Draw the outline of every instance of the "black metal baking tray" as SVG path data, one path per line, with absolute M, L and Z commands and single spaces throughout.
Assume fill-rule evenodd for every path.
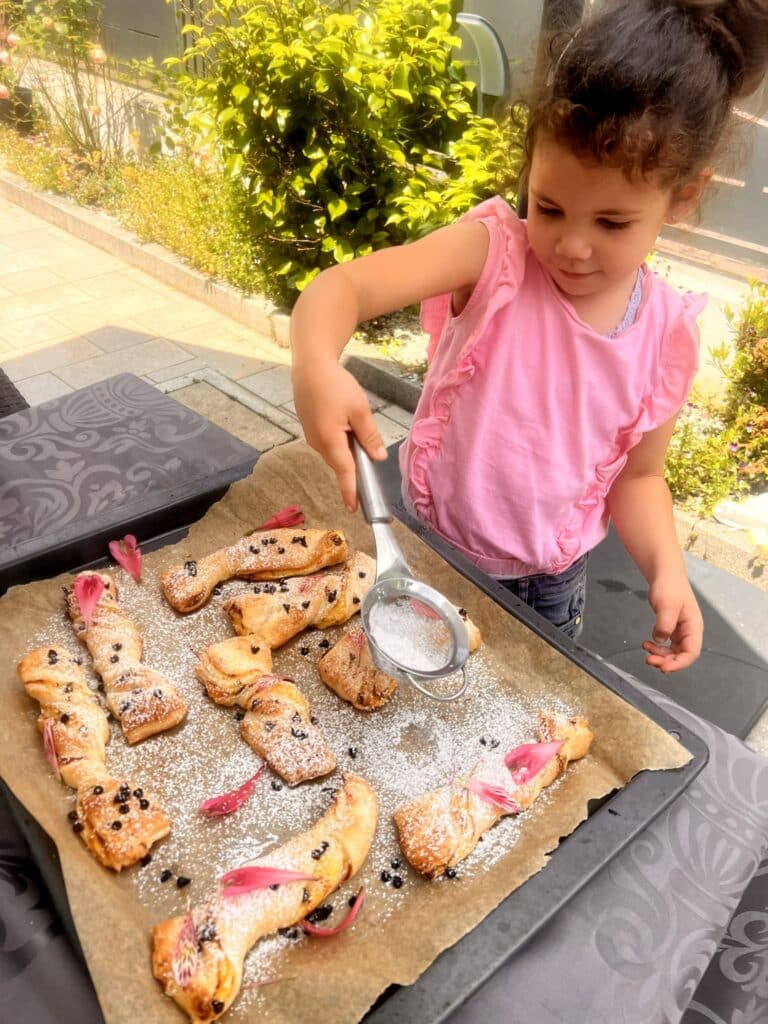
M 396 459 L 391 457 L 383 475 L 397 517 L 472 583 L 586 672 L 676 737 L 693 755 L 690 763 L 679 770 L 641 773 L 621 790 L 603 801 L 594 801 L 587 819 L 555 849 L 547 866 L 509 896 L 471 932 L 444 953 L 409 987 L 388 989 L 364 1018 L 368 1024 L 441 1024 L 628 843 L 680 795 L 708 762 L 708 749 L 701 739 L 644 696 L 607 664 L 573 642 L 407 514 L 395 496 L 400 493 Z M 82 955 L 67 903 L 66 894 L 53 842 L 15 800 L 10 801 L 14 816 L 48 885 L 52 901 L 76 950 Z M 168 530 L 141 544 L 145 552 L 180 541 L 187 529 Z M 86 1021 L 76 1010 L 72 1017 L 61 1016 L 60 1024 L 103 1024 L 100 1014 Z M 75 570 L 101 567 L 103 560 L 71 568 Z M 159 512 L 153 524 L 158 529 L 167 524 Z

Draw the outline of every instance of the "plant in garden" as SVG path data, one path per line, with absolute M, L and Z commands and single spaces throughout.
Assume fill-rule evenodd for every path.
M 109 59 L 102 46 L 103 3 L 99 0 L 48 0 L 29 4 L 18 26 L 19 44 L 28 60 L 26 78 L 45 114 L 75 154 L 96 164 L 119 155 L 125 133 L 128 113 L 132 99 L 117 83 L 114 62 Z
M 209 0 L 200 24 L 184 26 L 192 39 L 182 59 L 165 62 L 176 71 L 185 102 L 181 120 L 218 149 L 230 177 L 241 182 L 249 224 L 262 249 L 262 261 L 277 277 L 281 297 L 290 297 L 323 268 L 413 236 L 415 224 L 436 221 L 446 183 L 461 172 L 461 156 L 446 165 L 445 150 L 458 143 L 468 128 L 476 130 L 476 149 L 486 145 L 492 122 L 482 122 L 471 112 L 471 89 L 452 53 L 456 45 L 450 0 L 362 0 L 354 5 L 338 0 L 319 5 L 313 0 L 242 0 Z M 398 207 L 398 200 L 410 189 L 414 191 L 411 210 Z M 185 70 L 192 63 L 203 66 L 203 75 L 195 76 Z
M 12 103 L 14 99 L 14 94 L 23 73 L 24 62 L 19 47 L 20 40 L 16 28 L 19 17 L 19 5 L 11 0 L 0 0 L 0 101 L 6 104 Z

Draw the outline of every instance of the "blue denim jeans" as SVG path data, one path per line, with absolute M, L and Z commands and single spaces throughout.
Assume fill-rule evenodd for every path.
M 500 579 L 497 581 L 574 640 L 582 631 L 586 591 L 586 577 L 587 556 L 586 553 L 561 574 L 541 574 L 518 578 Z

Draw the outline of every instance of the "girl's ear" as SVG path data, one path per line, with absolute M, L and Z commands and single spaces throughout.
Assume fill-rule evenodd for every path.
M 712 177 L 714 172 L 712 168 L 705 168 L 675 192 L 668 208 L 666 219 L 666 223 L 673 223 L 684 220 L 692 213 L 699 203 L 704 192 Z

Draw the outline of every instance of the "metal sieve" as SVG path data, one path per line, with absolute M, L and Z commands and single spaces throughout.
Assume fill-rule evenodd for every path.
M 350 434 L 350 442 L 356 466 L 358 493 L 363 512 L 374 533 L 377 561 L 377 580 L 362 602 L 361 616 L 373 659 L 378 668 L 390 676 L 409 683 L 426 696 L 439 701 L 454 701 L 466 691 L 468 680 L 465 664 L 469 654 L 469 639 L 466 625 L 453 604 L 436 589 L 414 578 L 391 529 L 392 514 L 382 491 L 374 464 L 357 440 Z M 461 681 L 457 688 L 447 693 L 438 692 L 428 684 L 461 671 Z

